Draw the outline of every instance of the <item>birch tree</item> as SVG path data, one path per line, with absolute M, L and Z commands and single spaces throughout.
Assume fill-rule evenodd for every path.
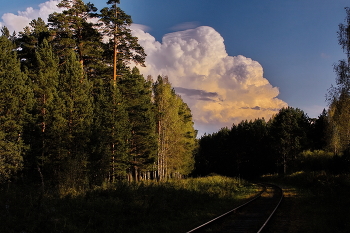
M 158 76 L 157 82 L 153 85 L 154 99 L 157 111 L 157 123 L 158 145 L 157 163 L 158 169 L 158 178 L 161 180 L 174 176 L 180 177 L 183 175 L 187 175 L 193 170 L 194 162 L 193 154 L 195 146 L 195 140 L 196 134 L 193 128 L 192 116 L 190 110 L 186 104 L 182 101 L 181 97 L 177 95 L 169 82 L 167 77 Z
M 329 110 L 331 139 L 330 142 L 330 146 L 335 153 L 339 153 L 343 151 L 349 147 L 350 143 L 350 110 L 349 106 L 350 98 L 350 8 L 346 7 L 346 14 L 345 23 L 339 24 L 338 37 L 338 43 L 342 48 L 346 56 L 346 58 L 340 61 L 333 66 L 337 76 L 336 79 L 336 86 L 332 86 L 328 91 L 327 99 L 330 107 Z

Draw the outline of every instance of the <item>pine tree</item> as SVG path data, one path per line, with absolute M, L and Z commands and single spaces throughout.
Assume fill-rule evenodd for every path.
M 0 37 L 0 93 L 1 91 L 0 100 L 0 182 L 11 179 L 13 175 L 23 167 L 23 155 L 26 149 L 26 146 L 23 141 L 23 129 L 27 116 L 27 112 L 31 106 L 32 102 L 32 93 L 30 88 L 29 88 L 27 76 L 21 72 L 20 63 L 14 45 L 7 35 L 8 29 L 3 27 L 2 32 L 4 33 Z
M 72 49 L 76 51 L 81 66 L 85 68 L 88 64 L 92 64 L 98 60 L 102 51 L 100 45 L 101 38 L 100 34 L 95 27 L 96 25 L 90 22 L 88 20 L 96 15 L 93 13 L 97 11 L 93 4 L 86 4 L 81 0 L 63 0 L 56 6 L 66 9 L 61 13 L 55 12 L 49 16 L 49 26 L 52 31 L 54 47 L 60 58 L 64 60 L 64 57 L 69 56 Z
M 327 147 L 328 140 L 330 135 L 328 131 L 329 125 L 329 117 L 327 112 L 324 108 L 322 112 L 317 119 L 314 119 L 314 121 L 312 125 L 312 129 L 310 137 L 313 139 L 312 148 L 314 150 L 325 150 Z
M 59 62 L 51 47 L 45 38 L 42 43 L 36 48 L 32 62 L 31 68 L 29 71 L 31 81 L 30 84 L 34 94 L 34 105 L 31 114 L 31 119 L 30 123 L 26 128 L 27 133 L 25 138 L 30 146 L 30 150 L 26 158 L 26 164 L 29 174 L 33 174 L 33 170 L 38 170 L 42 183 L 44 186 L 44 177 L 50 179 L 52 178 L 53 166 L 50 162 L 50 157 L 52 154 L 55 147 L 56 135 L 52 132 L 52 128 L 58 118 L 53 114 L 60 111 L 61 107 L 57 90 L 59 79 Z
M 63 107 L 54 114 L 58 119 L 53 127 L 56 135 L 57 150 L 55 155 L 58 165 L 57 175 L 61 186 L 72 188 L 79 188 L 86 184 L 87 174 L 87 166 L 89 150 L 88 146 L 91 133 L 91 126 L 93 113 L 91 91 L 91 83 L 87 79 L 83 77 L 83 71 L 74 51 L 71 52 L 60 71 L 59 88 L 58 87 L 60 105 Z
M 138 44 L 138 38 L 133 36 L 129 27 L 132 23 L 131 16 L 127 14 L 116 5 L 121 2 L 118 0 L 110 0 L 106 3 L 111 7 L 106 7 L 101 10 L 100 19 L 104 25 L 104 34 L 110 38 L 109 43 L 105 45 L 105 56 L 107 57 L 106 61 L 110 61 L 109 57 L 114 59 L 112 59 L 113 69 L 113 80 L 117 81 L 117 77 L 123 75 L 128 70 L 128 66 L 131 61 L 142 66 L 144 66 L 145 59 L 146 55 L 143 48 Z M 113 50 L 113 54 L 109 53 Z
M 49 40 L 50 38 L 50 32 L 48 27 L 44 21 L 44 20 L 39 17 L 40 18 L 32 20 L 29 24 L 29 26 L 25 27 L 22 32 L 19 33 L 19 37 L 16 40 L 16 41 L 19 47 L 20 45 L 19 56 L 22 61 L 22 65 L 26 65 L 29 69 L 34 68 L 31 66 L 34 66 L 33 62 L 35 61 L 35 53 L 40 44 L 42 44 L 44 40 Z
M 234 155 L 234 150 L 230 151 L 231 147 L 230 147 L 234 142 L 230 141 L 232 133 L 227 127 L 222 128 L 216 133 L 211 134 L 202 136 L 199 141 L 199 147 L 196 154 L 195 175 L 207 175 L 211 173 L 221 174 L 226 176 L 231 175 L 239 175 L 236 173 L 237 169 L 237 164 L 239 161 Z
M 100 85 L 95 85 L 95 99 L 93 131 L 91 142 L 91 153 L 89 162 L 90 179 L 92 184 L 97 184 L 99 185 L 106 180 L 112 182 L 121 177 L 125 177 L 128 166 L 132 159 L 129 152 L 128 143 L 131 131 L 128 120 L 128 115 L 125 109 L 125 105 L 118 87 L 111 80 L 105 81 L 100 79 Z
M 132 173 L 134 179 L 138 180 L 140 176 L 145 174 L 145 172 L 151 170 L 154 164 L 157 150 L 157 143 L 155 119 L 152 100 L 151 83 L 145 80 L 143 76 L 139 72 L 139 70 L 135 67 L 130 74 L 123 76 L 123 79 L 120 79 L 118 84 L 122 93 L 128 114 L 131 130 L 131 138 L 129 142 L 130 151 L 132 158 L 130 170 L 130 174 Z

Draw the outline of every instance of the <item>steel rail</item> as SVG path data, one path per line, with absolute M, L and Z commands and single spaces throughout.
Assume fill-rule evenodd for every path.
M 281 193 L 281 197 L 278 202 L 278 203 L 266 220 L 260 228 L 257 233 L 261 233 L 262 231 L 270 220 L 278 208 L 283 198 L 283 192 L 282 188 L 278 187 L 278 186 L 270 184 L 258 184 L 261 185 L 263 188 L 263 190 L 261 191 L 256 195 L 248 201 L 241 205 L 217 217 L 193 229 L 185 233 L 190 233 L 194 232 L 198 230 L 202 230 L 205 227 L 220 219 L 224 219 L 222 218 L 246 206 L 252 202 L 256 200 L 265 192 L 266 192 L 267 186 L 271 186 L 277 188 Z
M 280 205 L 282 201 L 284 196 L 282 188 L 278 187 L 280 186 L 270 184 L 268 185 L 273 186 L 280 190 L 281 194 L 281 198 L 280 198 L 278 203 L 272 212 L 262 226 L 257 233 L 261 233 L 262 231 L 270 220 Z
M 230 213 L 234 212 L 243 207 L 254 201 L 260 197 L 266 191 L 266 187 L 267 186 L 259 184 L 263 187 L 263 190 L 258 193 L 258 194 L 253 197 L 248 201 L 233 209 L 211 220 L 191 230 L 186 232 L 187 233 L 195 232 L 195 231 L 200 229 L 210 224 L 219 219 L 221 219 L 225 216 L 229 215 Z

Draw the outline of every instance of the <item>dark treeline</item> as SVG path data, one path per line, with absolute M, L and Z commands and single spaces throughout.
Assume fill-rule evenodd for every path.
M 298 170 L 308 155 L 313 156 L 316 154 L 322 156 L 327 154 L 327 112 L 324 110 L 322 114 L 316 119 L 311 119 L 301 110 L 296 108 L 288 107 L 282 109 L 267 122 L 263 119 L 257 119 L 253 121 L 243 121 L 237 125 L 233 124 L 231 128 L 223 128 L 216 133 L 205 135 L 199 140 L 199 148 L 196 158 L 196 175 L 206 175 L 210 173 L 215 173 L 230 176 L 241 176 L 250 178 L 259 176 L 268 173 L 287 173 Z M 302 156 L 302 151 L 309 151 L 306 156 Z M 323 167 L 319 169 L 327 169 Z
M 253 121 L 243 121 L 237 125 L 233 124 L 231 128 L 223 128 L 215 133 L 203 136 L 199 141 L 199 149 L 196 156 L 195 174 L 201 176 L 213 173 L 231 176 L 256 177 L 268 173 L 286 174 L 298 171 L 324 171 L 337 174 L 350 172 L 350 43 L 350 8 L 346 8 L 345 24 L 339 24 L 338 39 L 339 43 L 346 55 L 346 59 L 340 61 L 333 66 L 337 76 L 336 81 L 336 86 L 332 86 L 328 91 L 327 98 L 329 109 L 322 112 L 317 119 L 311 119 L 300 109 L 291 107 L 283 108 L 267 122 L 263 119 L 257 119 Z
M 145 79 L 136 68 L 130 68 L 131 63 L 143 66 L 146 54 L 128 27 L 132 22 L 131 18 L 117 6 L 118 1 L 108 1 L 107 6 L 98 13 L 95 7 L 80 0 L 62 0 L 58 6 L 64 9 L 62 13 L 50 14 L 47 25 L 41 18 L 34 20 L 18 35 L 10 33 L 6 27 L 2 28 L 0 40 L 0 177 L 2 182 L 17 178 L 29 182 L 39 183 L 42 187 L 53 186 L 65 190 L 82 188 L 123 179 L 133 180 L 148 179 L 166 179 L 170 177 L 182 177 L 190 174 L 194 165 L 193 151 L 196 145 L 196 133 L 193 127 L 191 111 L 173 89 L 167 78 L 159 76 L 154 82 L 151 77 Z M 99 19 L 98 23 L 93 23 L 92 18 Z

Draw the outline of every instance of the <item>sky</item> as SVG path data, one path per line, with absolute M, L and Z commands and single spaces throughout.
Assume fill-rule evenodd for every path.
M 335 84 L 336 75 L 333 70 L 333 65 L 345 57 L 337 38 L 338 25 L 344 21 L 346 15 L 344 8 L 350 5 L 348 0 L 225 0 L 215 1 L 203 0 L 121 0 L 120 7 L 134 20 L 133 34 L 139 38 L 139 43 L 144 47 L 147 54 L 146 68 L 139 68 L 145 77 L 150 74 L 155 80 L 158 75 L 166 75 L 176 91 L 191 108 L 196 128 L 200 134 L 217 132 L 221 127 L 231 127 L 233 123 L 237 124 L 243 120 L 261 118 L 268 119 L 282 107 L 290 106 L 301 109 L 311 117 L 318 117 L 327 105 L 325 96 L 329 87 Z M 32 19 L 39 17 L 46 19 L 48 14 L 56 10 L 57 1 L 35 0 L 18 0 L 10 1 L 0 0 L 3 4 L 0 10 L 0 26 L 6 25 L 12 31 L 20 31 Z M 105 1 L 91 0 L 99 10 L 105 7 Z

